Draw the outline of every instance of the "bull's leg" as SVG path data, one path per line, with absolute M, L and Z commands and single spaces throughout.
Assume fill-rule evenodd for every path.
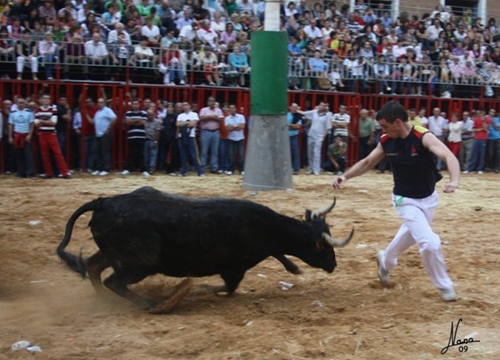
M 136 283 L 140 281 L 150 274 L 138 272 L 134 274 L 128 274 L 124 275 L 121 271 L 119 276 L 115 273 L 114 273 L 104 280 L 104 285 L 118 295 L 140 306 L 140 307 L 149 308 L 153 307 L 157 305 L 157 303 L 153 301 L 142 297 L 136 294 L 127 288 L 127 285 Z
M 105 269 L 111 265 L 107 257 L 100 251 L 99 251 L 94 254 L 85 260 L 87 269 L 88 276 L 93 286 L 97 293 L 102 293 L 103 288 L 101 280 L 101 274 Z
M 187 278 L 182 281 L 175 287 L 172 295 L 166 300 L 155 307 L 149 310 L 150 313 L 157 314 L 163 314 L 168 312 L 172 310 L 188 293 L 191 288 L 192 284 L 192 278 Z
M 303 273 L 299 266 L 298 266 L 286 257 L 283 255 L 275 255 L 274 257 L 284 266 L 287 271 L 293 274 L 298 275 L 302 274 Z
M 220 274 L 225 283 L 225 290 L 220 291 L 223 293 L 225 292 L 228 296 L 232 296 L 239 285 L 244 276 L 245 272 L 225 272 Z M 217 293 L 217 295 L 221 295 L 223 294 Z

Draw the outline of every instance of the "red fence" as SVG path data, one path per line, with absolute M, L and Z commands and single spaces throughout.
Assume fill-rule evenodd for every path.
M 51 95 L 54 102 L 61 96 L 66 96 L 71 107 L 75 108 L 79 106 L 80 100 L 90 96 L 95 100 L 104 93 L 109 101 L 109 105 L 116 113 L 121 124 L 132 95 L 142 100 L 149 99 L 154 102 L 158 100 L 166 100 L 170 102 L 178 102 L 187 101 L 192 103 L 194 110 L 198 111 L 206 105 L 208 97 L 212 96 L 216 98 L 219 103 L 233 103 L 248 119 L 250 110 L 250 93 L 248 89 L 240 88 L 224 88 L 188 86 L 160 86 L 140 84 L 133 84 L 81 82 L 49 82 L 0 80 L 0 100 L 13 100 L 16 95 L 32 96 L 36 98 L 38 94 L 47 93 Z M 397 99 L 407 108 L 426 108 L 427 116 L 431 115 L 433 107 L 438 107 L 449 114 L 462 111 L 493 107 L 499 110 L 500 99 L 448 99 L 432 97 L 365 95 L 349 93 L 325 92 L 290 91 L 288 95 L 289 103 L 295 102 L 303 109 L 311 109 L 322 101 L 328 103 L 332 112 L 336 112 L 341 104 L 346 105 L 351 116 L 350 134 L 358 135 L 358 118 L 360 109 L 377 110 L 388 100 Z M 123 126 L 116 126 L 113 144 L 113 167 L 121 170 L 126 162 L 127 151 L 126 130 Z M 351 165 L 357 160 L 358 148 L 351 143 L 349 147 L 348 160 Z M 0 146 L 0 171 L 4 172 L 4 146 Z M 70 160 L 71 136 L 68 136 L 66 159 Z M 7 141 L 4 135 L 3 142 Z

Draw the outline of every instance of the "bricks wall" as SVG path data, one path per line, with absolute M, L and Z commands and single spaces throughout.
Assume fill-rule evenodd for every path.
M 407 11 L 410 15 L 421 15 L 424 13 L 431 13 L 439 2 L 439 0 L 400 0 L 400 12 Z M 491 17 L 497 18 L 497 24 L 500 25 L 500 0 L 487 0 L 487 18 L 484 23 Z M 350 0 L 336 0 L 337 8 L 338 10 L 344 4 L 350 4 Z M 307 0 L 307 4 L 312 8 L 313 8 L 314 3 L 318 2 L 322 3 L 322 0 Z M 379 2 L 376 0 L 365 0 L 365 3 L 371 3 L 376 4 Z M 296 4 L 301 0 L 295 0 Z M 394 14 L 397 16 L 400 14 Z
M 410 16 L 416 15 L 420 16 L 425 13 L 432 13 L 436 6 L 438 2 L 435 0 L 421 0 L 417 1 L 413 0 L 400 0 L 400 13 L 406 11 Z M 397 16 L 400 14 L 394 14 Z
M 497 25 L 500 24 L 500 1 L 496 0 L 488 0 L 486 14 L 487 19 L 485 19 L 483 23 L 486 25 L 488 20 L 492 17 L 496 19 Z

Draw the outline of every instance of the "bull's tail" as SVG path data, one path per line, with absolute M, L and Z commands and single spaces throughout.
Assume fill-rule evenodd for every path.
M 86 212 L 90 211 L 94 211 L 100 208 L 100 206 L 103 200 L 101 197 L 90 202 L 85 204 L 75 211 L 70 218 L 67 223 L 64 236 L 57 248 L 57 255 L 73 270 L 78 273 L 84 278 L 86 273 L 86 266 L 85 261 L 80 252 L 79 256 L 66 252 L 65 249 L 68 245 L 70 241 L 74 225 L 76 221 L 80 216 Z

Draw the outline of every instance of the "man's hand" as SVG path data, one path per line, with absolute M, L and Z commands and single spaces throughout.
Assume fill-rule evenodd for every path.
M 13 144 L 14 143 L 14 139 L 11 137 L 9 137 L 9 140 L 8 140 L 10 144 Z
M 443 191 L 446 193 L 453 193 L 458 187 L 458 183 L 454 182 L 450 182 L 446 184 L 445 185 Z
M 31 135 L 27 135 L 29 136 L 26 136 L 25 141 L 29 143 L 31 143 Z
M 346 180 L 345 176 L 342 175 L 340 176 L 335 177 L 333 182 L 332 185 L 334 189 L 340 189 L 340 187 L 344 182 L 345 184 Z

